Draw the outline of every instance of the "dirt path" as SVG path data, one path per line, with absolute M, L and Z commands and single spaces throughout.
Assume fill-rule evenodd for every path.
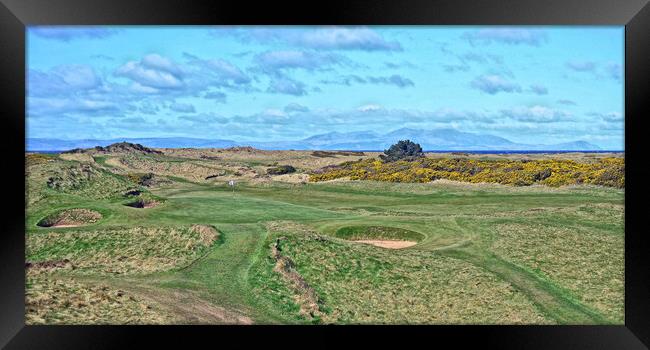
M 174 323 L 177 324 L 253 324 L 253 320 L 249 317 L 240 312 L 215 305 L 204 299 L 198 296 L 198 293 L 187 290 L 170 289 L 139 285 L 128 284 L 119 286 L 123 289 L 135 294 L 141 298 L 148 300 L 155 303 L 178 318 Z
M 526 294 L 532 302 L 536 304 L 541 311 L 559 324 L 568 325 L 603 324 L 611 324 L 612 322 L 590 308 L 571 298 L 564 292 L 549 282 L 545 281 L 522 268 L 488 253 L 469 248 L 439 250 L 439 253 L 464 260 L 493 273 L 502 279 L 510 283 L 517 289 Z

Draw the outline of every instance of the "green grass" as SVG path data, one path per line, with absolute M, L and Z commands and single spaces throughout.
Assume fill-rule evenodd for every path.
M 67 258 L 80 269 L 46 272 L 54 278 L 72 278 L 89 284 L 104 283 L 153 298 L 178 291 L 190 291 L 203 301 L 246 315 L 258 323 L 342 323 L 623 324 L 623 190 L 583 186 L 571 188 L 519 187 L 438 182 L 421 184 L 360 181 L 304 184 L 266 183 L 239 183 L 234 192 L 224 184 L 199 184 L 177 176 L 173 182 L 152 189 L 144 196 L 162 200 L 155 208 L 139 209 L 123 205 L 130 201 L 119 192 L 128 183 L 103 166 L 105 159 L 96 159 L 101 174 L 87 184 L 59 191 L 45 186 L 46 174 L 75 162 L 40 162 L 28 179 L 30 193 L 38 194 L 38 200 L 29 202 L 26 216 L 28 260 L 45 261 Z M 312 322 L 300 315 L 295 292 L 274 269 L 269 246 L 281 237 L 282 254 L 294 261 L 296 271 L 320 295 L 322 316 Z M 102 219 L 87 226 L 74 228 L 41 228 L 35 224 L 46 216 L 71 208 L 91 209 L 102 214 Z M 199 239 L 186 230 L 193 224 L 213 225 L 221 232 L 218 243 L 192 251 L 185 246 Z M 419 244 L 403 250 L 390 250 L 347 241 L 362 238 L 409 239 Z M 88 195 L 88 191 L 98 191 L 98 195 Z
M 26 249 L 28 262 L 53 261 L 65 259 L 71 260 L 77 268 L 74 273 L 122 274 L 145 273 L 185 266 L 198 257 L 204 255 L 208 249 L 212 247 L 214 239 L 204 240 L 199 233 L 195 232 L 188 227 L 166 227 L 156 228 L 134 226 L 136 227 L 114 227 L 109 229 L 95 230 L 78 229 L 61 231 L 45 232 L 33 235 L 28 239 Z
M 419 250 L 407 250 L 396 252 L 361 244 L 352 244 L 333 238 L 323 239 L 307 228 L 288 223 L 273 225 L 268 242 L 283 236 L 282 251 L 295 262 L 297 270 L 316 291 L 322 301 L 320 307 L 325 313 L 321 320 L 326 323 L 384 323 L 417 324 L 425 323 L 440 324 L 492 324 L 549 323 L 526 296 L 496 276 L 465 261 Z M 291 300 L 291 295 L 285 295 L 283 300 Z M 264 266 L 269 270 L 269 263 Z

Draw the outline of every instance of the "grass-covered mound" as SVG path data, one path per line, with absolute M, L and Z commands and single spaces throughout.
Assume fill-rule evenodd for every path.
M 132 178 L 138 182 L 143 180 L 151 184 L 166 182 L 162 177 L 167 176 L 182 178 L 186 180 L 198 182 L 204 181 L 206 177 L 213 175 L 223 169 L 214 166 L 207 161 L 189 160 L 185 160 L 161 155 L 139 154 L 129 153 L 112 159 L 111 163 L 115 162 L 115 165 L 132 173 Z M 154 174 L 152 179 L 147 179 L 148 174 Z
M 151 148 L 146 147 L 140 144 L 127 142 L 121 142 L 117 143 L 114 143 L 104 147 L 100 146 L 85 149 L 81 148 L 77 148 L 70 150 L 62 152 L 62 154 L 69 154 L 90 153 L 94 154 L 99 153 L 131 153 L 154 154 L 162 154 L 162 152 Z
M 27 240 L 27 260 L 34 262 L 68 259 L 75 267 L 74 273 L 130 274 L 145 273 L 168 270 L 185 266 L 204 254 L 220 238 L 215 228 L 204 227 L 200 229 L 194 226 L 192 227 L 121 227 L 90 231 L 86 230 L 82 231 L 51 232 L 30 234 Z
M 498 277 L 465 261 L 419 250 L 391 251 L 320 235 L 303 226 L 289 223 L 269 224 L 269 235 L 263 248 L 270 247 L 280 238 L 281 255 L 291 260 L 294 270 L 317 295 L 320 317 L 310 320 L 325 323 L 366 323 L 417 324 L 421 323 L 456 324 L 492 323 L 497 324 L 548 323 L 526 296 Z M 301 316 L 300 297 L 282 275 L 275 270 L 276 260 L 270 250 L 255 263 L 249 274 L 249 281 L 261 303 L 283 308 L 285 314 L 293 315 L 294 319 L 309 321 Z
M 85 209 L 70 209 L 49 215 L 38 222 L 37 225 L 41 227 L 72 227 L 93 224 L 99 221 L 103 217 L 100 213 L 93 210 Z
M 335 236 L 343 239 L 356 241 L 359 240 L 371 240 L 375 239 L 386 240 L 398 240 L 419 242 L 426 237 L 422 234 L 417 232 L 396 227 L 378 226 L 347 226 L 339 229 L 335 232 Z
M 353 180 L 370 180 L 396 182 L 428 182 L 438 179 L 446 179 L 465 182 L 480 183 L 496 183 L 520 186 L 528 186 L 536 183 L 552 186 L 556 186 L 580 184 L 590 184 L 610 187 L 623 188 L 625 184 L 625 167 L 623 158 L 604 158 L 589 162 L 579 162 L 572 160 L 503 160 L 482 160 L 462 158 L 422 158 L 410 161 L 385 162 L 375 159 L 369 159 L 347 162 L 340 165 L 314 172 L 310 176 L 310 181 L 316 182 L 348 177 Z
M 111 172 L 95 164 L 64 160 L 55 155 L 28 154 L 26 158 L 26 174 L 27 178 L 26 189 L 27 205 L 32 205 L 52 195 L 65 194 L 78 196 L 88 199 L 106 199 L 118 196 L 137 185 L 125 177 Z

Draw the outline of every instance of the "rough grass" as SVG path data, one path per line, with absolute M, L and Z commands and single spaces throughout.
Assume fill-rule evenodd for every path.
M 47 187 L 48 169 L 58 173 L 69 167 L 80 167 L 81 162 L 60 160 L 57 156 L 32 157 L 27 166 L 28 193 L 39 193 L 40 200 L 30 196 L 26 211 L 27 259 L 45 278 L 106 282 L 111 287 L 161 298 L 154 299 L 185 315 L 182 322 L 231 323 L 270 323 L 530 323 L 597 324 L 622 323 L 622 263 L 616 260 L 623 248 L 623 190 L 583 184 L 556 188 L 543 185 L 519 186 L 439 180 L 428 183 L 405 183 L 366 181 L 297 184 L 255 181 L 254 175 L 278 164 L 290 164 L 301 170 L 362 158 L 353 156 L 317 157 L 298 151 L 275 152 L 232 148 L 228 150 L 165 150 L 166 155 L 142 156 L 159 165 L 186 172 L 185 178 L 161 174 L 174 181 L 144 190 L 126 178 L 129 173 L 151 171 L 128 168 L 118 160 L 125 154 L 95 157 L 98 175 L 83 179 L 81 187 L 65 190 Z M 338 230 L 370 229 L 375 237 L 387 227 L 422 234 L 418 244 L 405 250 L 390 250 L 349 242 L 335 237 Z M 300 292 L 277 272 L 270 245 L 283 236 L 281 255 L 291 259 L 295 282 L 303 280 L 318 295 L 320 315 L 310 318 L 300 313 Z M 88 208 L 103 214 L 102 220 L 87 228 L 38 228 L 35 223 L 52 213 L 75 208 Z M 188 181 L 196 163 L 215 168 L 214 174 L 227 171 L 225 178 L 244 168 L 234 191 L 226 185 L 220 175 L 216 180 Z M 138 198 L 161 200 L 166 204 L 144 210 L 123 206 Z M 528 259 L 530 254 L 538 254 L 539 270 L 535 270 Z M 146 191 L 138 196 L 125 197 L 123 189 Z M 511 230 L 535 230 L 535 234 L 525 238 Z M 564 228 L 572 234 L 548 232 L 540 228 Z M 604 244 L 615 256 L 602 255 L 598 244 Z M 265 227 L 269 222 L 285 221 L 280 225 Z M 604 266 L 603 262 L 610 258 L 615 266 Z M 589 268 L 575 268 L 575 260 Z M 512 154 L 498 159 L 516 160 Z M 572 289 L 572 280 L 581 281 Z M 182 305 L 196 301 L 197 306 Z M 220 228 L 215 237 L 213 227 Z
M 218 238 L 218 234 L 207 235 L 193 228 L 181 227 L 127 227 L 88 231 L 76 230 L 61 232 L 46 232 L 29 235 L 27 242 L 27 260 L 36 262 L 42 261 L 68 259 L 76 268 L 74 272 L 84 274 L 100 273 L 105 274 L 132 274 L 158 272 L 185 266 L 206 252 Z
M 174 160 L 169 157 L 157 156 L 147 156 L 143 155 L 127 154 L 119 158 L 117 165 L 123 168 L 138 172 L 153 173 L 158 175 L 173 176 L 177 176 L 187 180 L 199 182 L 204 181 L 208 177 L 222 170 L 222 168 L 214 166 L 208 162 L 195 160 Z
M 571 292 L 578 300 L 598 310 L 607 317 L 616 322 L 622 323 L 624 312 L 624 237 L 622 229 L 616 234 L 594 229 L 578 229 L 564 226 L 505 224 L 497 227 L 492 249 L 501 256 L 527 268 L 555 282 L 561 287 Z
M 296 270 L 315 291 L 322 302 L 319 309 L 324 312 L 320 320 L 325 323 L 389 323 L 416 324 L 420 323 L 463 324 L 477 323 L 499 324 L 544 323 L 548 322 L 525 296 L 497 277 L 463 261 L 422 251 L 405 251 L 400 254 L 388 253 L 379 248 L 353 244 L 319 235 L 303 227 L 287 223 L 270 225 L 269 243 L 282 236 L 282 253 L 294 261 Z M 258 285 L 256 289 L 281 302 L 291 304 L 295 297 L 292 292 L 284 293 Z M 274 259 L 262 259 L 257 271 L 273 269 Z M 286 311 L 300 309 L 294 305 Z
M 26 196 L 28 206 L 32 206 L 44 199 L 54 194 L 69 194 L 92 199 L 106 199 L 117 196 L 137 185 L 124 177 L 110 172 L 93 164 L 68 161 L 53 157 L 46 161 L 34 161 L 28 158 L 26 170 Z
M 175 323 L 175 318 L 156 305 L 152 304 L 122 290 L 112 288 L 106 285 L 87 285 L 71 279 L 53 279 L 39 275 L 27 274 L 25 307 L 26 315 L 26 324 L 31 325 L 48 324 L 62 324 L 66 325 L 89 324 L 158 324 Z

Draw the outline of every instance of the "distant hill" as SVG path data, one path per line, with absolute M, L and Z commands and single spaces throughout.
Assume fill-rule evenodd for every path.
M 443 129 L 425 130 L 402 128 L 385 134 L 379 134 L 368 131 L 344 133 L 337 132 L 315 135 L 299 141 L 275 142 L 254 142 L 249 144 L 255 147 L 265 149 L 294 149 L 325 150 L 383 150 L 400 140 L 408 139 L 420 144 L 425 151 L 433 151 L 437 150 L 448 151 L 458 150 L 477 151 L 499 150 L 504 151 L 533 151 L 537 150 L 554 151 L 571 151 L 580 150 L 589 151 L 600 150 L 600 147 L 585 141 L 578 141 L 555 144 L 526 144 L 516 143 L 501 137 L 487 134 L 478 134 L 463 132 L 452 129 Z
M 222 148 L 238 146 L 236 142 L 229 140 L 213 140 L 190 138 L 131 138 L 98 140 L 94 139 L 72 140 L 66 140 L 39 138 L 27 138 L 27 151 L 64 151 L 76 148 L 91 148 L 97 146 L 106 146 L 117 143 L 126 142 L 143 145 L 148 147 L 157 148 Z
M 487 134 L 479 134 L 463 132 L 452 129 L 441 129 L 425 130 L 403 128 L 383 134 L 379 134 L 371 131 L 351 132 L 347 133 L 335 132 L 315 135 L 301 140 L 291 141 L 255 142 L 240 142 L 218 139 L 214 140 L 191 138 L 133 138 L 102 140 L 65 140 L 34 138 L 27 138 L 27 151 L 62 151 L 77 148 L 89 148 L 123 142 L 135 143 L 154 148 L 223 148 L 239 146 L 252 146 L 260 149 L 275 150 L 285 150 L 289 149 L 304 150 L 376 150 L 381 151 L 400 140 L 409 139 L 420 144 L 425 151 L 567 151 L 594 151 L 601 150 L 599 146 L 580 140 L 565 143 L 549 144 L 528 144 L 516 143 L 501 137 Z
M 96 146 L 92 148 L 77 148 L 70 150 L 62 152 L 65 153 L 88 153 L 92 154 L 101 153 L 131 153 L 154 154 L 162 154 L 162 152 L 137 144 L 126 142 L 119 142 L 104 147 L 100 146 Z

